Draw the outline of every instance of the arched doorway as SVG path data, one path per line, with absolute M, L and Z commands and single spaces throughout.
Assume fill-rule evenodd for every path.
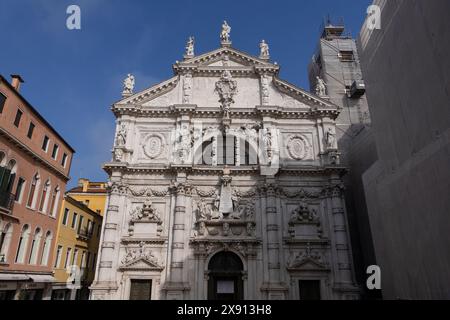
M 208 266 L 209 275 L 208 290 L 208 300 L 243 300 L 243 282 L 242 278 L 243 274 L 243 264 L 239 256 L 232 252 L 226 252 L 222 251 L 214 255 L 210 260 Z

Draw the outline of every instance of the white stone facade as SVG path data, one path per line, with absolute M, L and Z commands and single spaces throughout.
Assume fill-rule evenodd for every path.
M 339 165 L 339 154 L 332 135 L 339 112 L 335 105 L 278 78 L 279 66 L 264 59 L 251 56 L 232 48 L 229 38 L 219 49 L 199 56 L 187 57 L 173 66 L 175 77 L 138 93 L 125 95 L 112 109 L 117 119 L 117 129 L 112 161 L 104 166 L 110 177 L 109 203 L 104 222 L 96 278 L 92 287 L 91 299 L 129 299 L 131 279 L 152 279 L 151 299 L 207 299 L 210 278 L 209 262 L 216 253 L 223 251 L 235 253 L 242 261 L 242 299 L 299 299 L 298 280 L 319 280 L 321 299 L 358 299 L 360 290 L 355 286 L 341 179 L 346 170 Z M 222 136 L 230 137 L 224 145 Z

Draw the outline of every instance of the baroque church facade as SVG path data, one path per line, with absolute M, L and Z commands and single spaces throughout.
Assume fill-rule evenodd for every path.
M 335 122 L 340 110 L 324 96 L 318 97 L 279 78 L 279 65 L 270 61 L 268 44 L 262 41 L 258 58 L 231 47 L 230 28 L 225 22 L 222 28 L 220 48 L 204 54 L 194 55 L 194 38 L 189 38 L 184 59 L 173 64 L 174 77 L 138 93 L 133 93 L 134 77 L 130 75 L 124 82 L 123 99 L 113 105 L 112 110 L 116 117 L 116 137 L 113 150 L 113 160 L 103 166 L 109 175 L 109 200 L 103 228 L 96 277 L 91 289 L 91 299 L 359 299 L 359 289 L 355 284 L 344 199 L 342 177 L 347 170 L 339 164 L 339 153 L 335 139 Z

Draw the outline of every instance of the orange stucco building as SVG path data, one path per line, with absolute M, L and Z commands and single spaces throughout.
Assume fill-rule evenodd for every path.
M 49 299 L 51 295 L 51 287 L 54 280 L 52 270 L 53 257 L 58 220 L 74 151 L 73 149 L 58 133 L 19 92 L 20 86 L 23 81 L 19 75 L 13 75 L 11 84 L 0 74 L 0 271 L 0 299 Z

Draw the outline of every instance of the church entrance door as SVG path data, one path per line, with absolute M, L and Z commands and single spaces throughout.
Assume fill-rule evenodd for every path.
M 231 252 L 220 252 L 212 257 L 208 265 L 209 274 L 208 291 L 208 300 L 243 300 L 243 282 L 242 278 L 243 266 L 241 259 L 235 254 Z

